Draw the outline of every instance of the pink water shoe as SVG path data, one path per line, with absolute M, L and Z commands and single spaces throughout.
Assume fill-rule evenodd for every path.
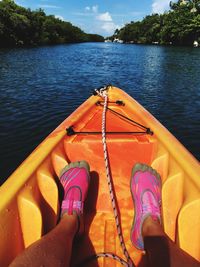
M 133 167 L 132 171 L 131 182 L 130 186 L 133 200 L 135 209 L 135 213 L 134 220 L 131 231 L 131 240 L 134 246 L 142 250 L 144 249 L 144 246 L 142 234 L 142 225 L 145 219 L 149 216 L 156 220 L 161 220 L 160 210 L 161 204 L 161 182 L 160 175 L 153 169 L 147 165 L 138 163 Z
M 64 198 L 62 202 L 61 209 L 61 216 L 65 213 L 71 215 L 75 213 L 78 215 L 83 214 L 83 210 L 84 202 L 86 198 L 90 181 L 89 171 L 90 169 L 88 163 L 85 161 L 80 161 L 72 163 L 71 163 L 64 168 L 61 173 L 60 178 L 61 183 L 64 189 Z

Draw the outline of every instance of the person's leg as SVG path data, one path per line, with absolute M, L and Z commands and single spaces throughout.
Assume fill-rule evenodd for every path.
M 64 215 L 57 226 L 53 230 L 36 242 L 29 247 L 13 261 L 10 265 L 10 267 L 52 267 L 58 267 L 56 266 L 63 267 L 69 266 L 70 262 L 72 245 L 73 239 L 77 230 L 78 224 L 77 215 Z
M 144 248 L 146 252 L 148 261 L 148 267 L 161 267 L 159 266 L 166 267 L 200 267 L 200 263 L 185 252 L 176 245 L 164 232 L 159 222 L 160 221 L 153 220 L 150 215 L 144 222 L 142 228 L 142 234 L 144 241 Z
M 148 267 L 193 267 L 200 266 L 200 263 L 194 259 L 189 255 L 182 250 L 173 242 L 166 235 L 163 230 L 161 226 L 161 216 L 160 212 L 161 202 L 161 180 L 159 174 L 154 170 L 150 167 L 144 164 L 136 164 L 132 171 L 131 182 L 131 191 L 134 203 L 135 209 L 135 214 L 134 221 L 131 232 L 131 238 L 133 245 L 137 247 L 138 249 L 145 250 L 147 255 Z
M 66 267 L 70 266 L 70 262 L 72 246 L 73 240 L 76 234 L 83 232 L 84 223 L 83 222 L 83 206 L 85 198 L 86 198 L 90 180 L 89 173 L 89 166 L 86 162 L 82 161 L 69 164 L 62 172 L 61 175 L 60 180 L 64 190 L 64 199 L 62 203 L 61 210 L 61 219 L 57 226 L 50 232 L 44 236 L 25 250 L 11 263 L 9 267 Z

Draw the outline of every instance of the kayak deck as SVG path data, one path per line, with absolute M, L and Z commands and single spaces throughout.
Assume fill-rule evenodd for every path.
M 5 266 L 21 251 L 55 226 L 59 217 L 59 204 L 62 197 L 59 188 L 58 176 L 61 170 L 67 163 L 83 159 L 89 162 L 91 173 L 91 182 L 85 206 L 85 224 L 86 232 L 84 236 L 74 244 L 75 248 L 72 257 L 72 262 L 76 263 L 90 255 L 101 252 L 111 252 L 123 257 L 117 234 L 109 193 L 106 176 L 101 135 L 84 134 L 67 136 L 65 129 L 71 126 L 77 131 L 101 131 L 102 106 L 96 105 L 96 101 L 100 100 L 98 96 L 92 96 L 56 129 L 29 157 L 6 182 L 0 189 L 0 194 L 4 195 L 0 208 L 0 258 L 1 266 Z M 135 101 L 119 89 L 114 88 L 109 91 L 109 101 L 123 100 L 126 106 L 120 106 L 114 103 L 109 103 L 110 108 L 150 128 L 155 132 L 153 136 L 145 134 L 139 135 L 127 134 L 107 135 L 107 144 L 112 176 L 117 200 L 119 207 L 123 234 L 127 248 L 135 264 L 139 263 L 142 255 L 140 251 L 133 247 L 130 240 L 130 231 L 134 215 L 134 209 L 130 189 L 130 181 L 131 169 L 136 162 L 142 162 L 150 165 L 158 171 L 161 175 L 163 185 L 162 192 L 162 207 L 163 221 L 165 232 L 182 248 L 194 257 L 200 261 L 200 243 L 199 239 L 200 233 L 200 193 L 199 164 L 165 128 L 161 125 L 145 110 Z M 120 132 L 141 131 L 141 128 L 114 114 L 108 110 L 106 117 L 106 130 Z M 102 258 L 92 262 L 86 265 L 88 266 L 122 266 L 119 263 L 107 258 Z
M 75 250 L 76 255 L 82 255 L 83 259 L 87 255 L 95 254 L 97 252 L 112 252 L 123 258 L 122 252 L 118 238 L 116 228 L 109 192 L 106 175 L 103 154 L 102 140 L 101 135 L 90 135 L 85 134 L 81 135 L 75 135 L 69 143 L 67 136 L 64 142 L 64 149 L 67 153 L 69 162 L 84 159 L 89 162 L 91 169 L 91 184 L 86 205 L 86 210 L 90 215 L 88 216 L 87 227 L 89 230 L 90 243 L 93 244 L 93 252 L 82 253 L 82 248 L 91 248 L 84 239 L 83 245 L 78 244 L 79 251 Z M 157 143 L 155 138 L 149 135 L 137 135 L 129 134 L 111 135 L 107 134 L 107 145 L 108 149 L 110 166 L 113 179 L 113 182 L 121 216 L 121 222 L 125 243 L 131 255 L 135 260 L 139 260 L 140 256 L 140 252 L 136 251 L 132 246 L 130 239 L 130 231 L 133 219 L 133 203 L 130 191 L 130 187 L 131 169 L 136 162 L 142 162 L 150 164 L 155 156 L 155 152 L 157 149 Z M 115 115 L 111 111 L 107 111 L 107 116 L 106 127 L 107 131 L 121 132 L 123 131 L 128 132 L 141 130 L 136 126 L 129 122 Z M 90 131 L 101 131 L 102 106 L 95 109 L 95 113 L 87 123 L 81 130 L 85 132 Z M 120 263 L 116 263 L 111 259 L 98 259 L 102 266 L 121 266 Z M 119 107 L 115 105 L 108 106 L 123 115 L 128 115 L 123 111 L 123 107 Z M 93 214 L 90 214 L 92 210 L 91 203 L 93 207 Z M 89 266 L 96 266 L 92 262 Z

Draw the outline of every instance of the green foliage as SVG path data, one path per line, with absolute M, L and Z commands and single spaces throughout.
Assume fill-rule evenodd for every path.
M 79 28 L 74 26 L 70 23 L 61 20 L 56 18 L 53 15 L 47 16 L 42 9 L 40 9 L 33 11 L 19 6 L 12 0 L 2 0 L 0 3 L 0 47 L 11 47 L 15 46 L 28 45 L 36 45 L 53 44 L 81 42 L 101 42 L 105 39 L 101 36 L 93 34 L 87 34 Z
M 180 0 L 175 2 L 170 2 L 170 11 L 160 15 L 158 14 L 153 14 L 145 17 L 142 21 L 138 22 L 132 22 L 126 25 L 120 30 L 116 30 L 114 35 L 109 38 L 113 40 L 113 39 L 117 38 L 123 40 L 124 42 L 139 43 L 158 43 L 162 44 L 185 45 L 192 45 L 195 40 L 200 40 L 200 0 Z
M 104 37 L 101 36 L 97 34 L 87 34 L 87 39 L 85 39 L 89 42 L 104 42 Z

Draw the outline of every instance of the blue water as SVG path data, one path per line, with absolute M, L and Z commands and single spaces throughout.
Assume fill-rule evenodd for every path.
M 12 172 L 49 133 L 90 95 L 94 88 L 110 83 L 123 89 L 142 104 L 146 108 L 170 130 L 186 147 L 196 158 L 200 159 L 199 142 L 200 120 L 200 49 L 138 45 L 132 45 L 105 43 L 89 43 L 85 44 L 79 44 L 52 46 L 35 48 L 0 49 L 0 141 L 0 181 L 3 182 Z

